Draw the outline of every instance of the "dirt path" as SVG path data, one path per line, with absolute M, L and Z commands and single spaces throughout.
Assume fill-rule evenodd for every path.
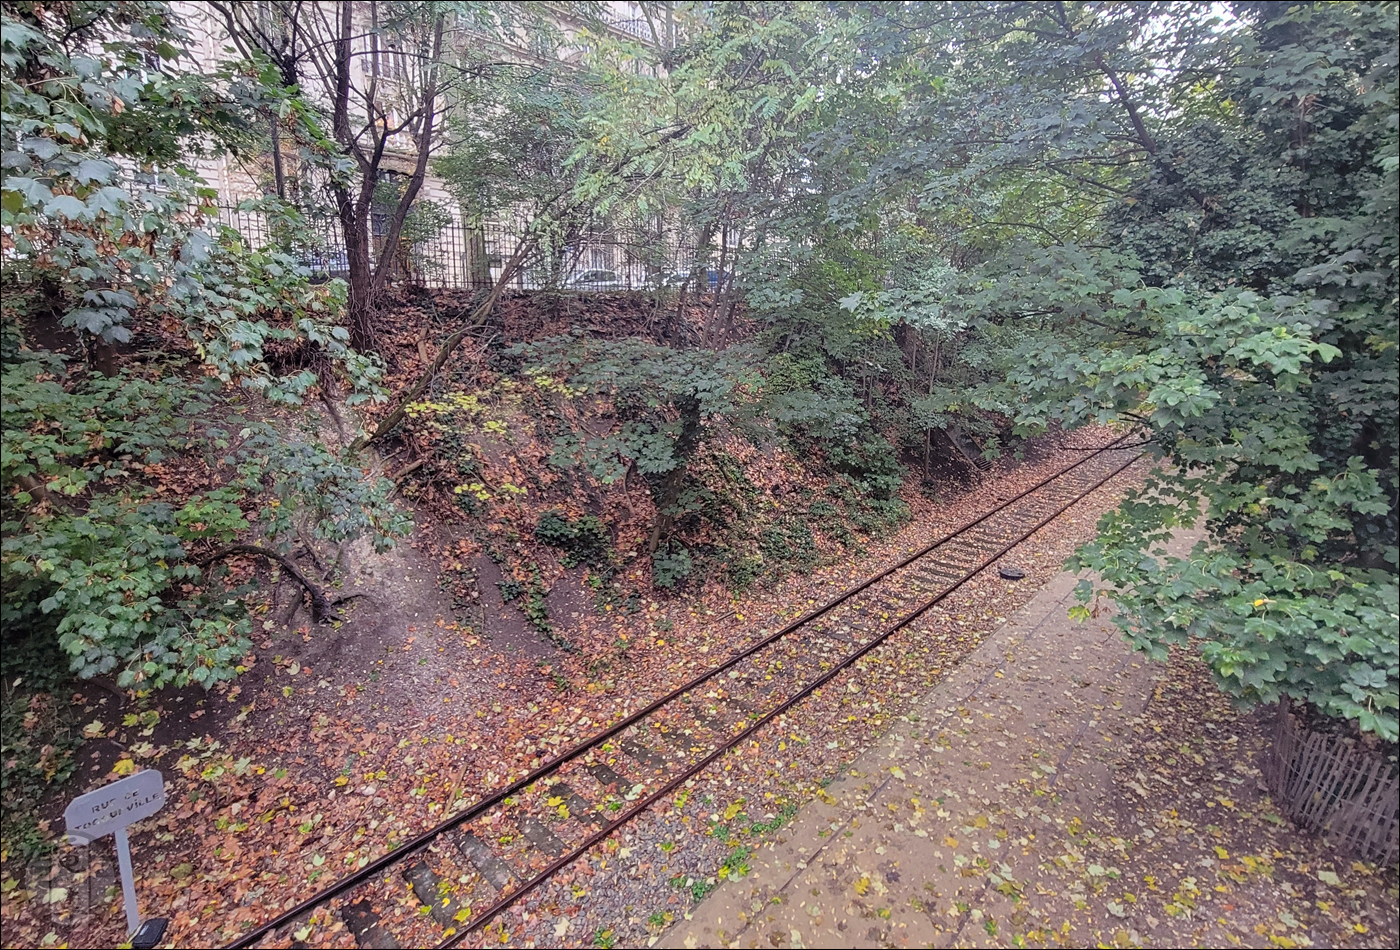
M 663 947 L 1142 946 L 1393 946 L 1396 933 L 1394 876 L 1333 855 L 1316 839 L 1295 833 L 1272 810 L 1255 768 L 1264 735 L 1209 698 L 1218 695 L 1195 667 L 1173 677 L 1130 651 L 1106 616 L 1081 624 L 1067 619 L 1076 578 L 1062 574 L 911 709 L 784 833 L 752 857 L 748 876 L 728 881 L 663 937 Z M 1172 756 L 1150 755 L 1150 748 L 1184 716 L 1188 727 Z M 1204 708 L 1162 699 L 1177 689 L 1201 695 Z M 1208 742 L 1189 745 L 1203 730 Z

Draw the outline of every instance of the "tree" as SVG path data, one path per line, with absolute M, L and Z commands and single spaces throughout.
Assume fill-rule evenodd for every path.
M 766 230 L 773 253 L 750 271 L 750 303 L 784 353 L 822 359 L 834 373 L 861 379 L 864 403 L 879 418 L 946 427 L 980 415 L 1004 434 L 1031 435 L 1049 426 L 1118 421 L 1144 426 L 1155 449 L 1178 467 L 1108 520 L 1078 563 L 1100 570 L 1133 642 L 1159 656 L 1173 642 L 1197 644 L 1223 687 L 1246 703 L 1288 695 L 1389 738 L 1396 736 L 1396 269 L 1395 8 L 1384 4 L 1237 5 L 1221 18 L 1171 4 L 1007 3 L 950 6 L 874 4 L 843 12 L 826 51 L 848 66 L 822 78 L 819 109 L 795 152 L 788 211 Z M 1203 516 L 1208 537 L 1187 560 L 1150 556 L 1166 530 Z M 953 377 L 932 358 L 950 350 L 961 363 Z M 729 8 L 734 17 L 768 15 L 757 5 Z M 958 379 L 958 392 L 938 392 L 941 378 Z
M 243 401 L 262 398 L 295 412 L 329 375 L 339 375 L 355 402 L 380 399 L 377 364 L 347 347 L 336 286 L 312 286 L 307 271 L 280 251 L 251 251 L 236 233 L 210 226 L 203 210 L 211 194 L 188 168 L 189 159 L 207 144 L 230 149 L 246 141 L 254 118 L 279 96 L 243 63 L 213 77 L 178 70 L 188 36 L 166 3 L 3 4 L 0 8 L 0 112 L 3 122 L 0 222 L 4 229 L 3 442 L 0 482 L 4 540 L 0 555 L 6 649 L 24 641 L 57 644 L 80 677 L 113 674 L 120 685 L 211 684 L 235 675 L 249 646 L 247 612 L 220 572 L 227 558 L 252 556 L 276 562 L 305 587 L 317 615 L 332 605 L 287 556 L 297 537 L 342 540 L 366 533 L 385 544 L 404 526 L 387 501 L 387 489 L 311 437 L 243 418 Z
M 1198 647 L 1223 689 L 1248 704 L 1289 696 L 1393 741 L 1397 734 L 1397 467 L 1396 280 L 1397 250 L 1395 9 L 1382 4 L 1239 5 L 1202 45 L 1167 45 L 1144 64 L 1145 48 L 1195 29 L 1177 9 L 1084 4 L 1048 5 L 1029 20 L 993 15 L 1019 75 L 1039 77 L 1027 95 L 1020 85 L 989 86 L 985 94 L 1000 102 L 998 141 L 1015 145 L 1011 163 L 1044 175 L 1065 151 L 1090 164 L 1102 154 L 1121 196 L 1100 215 L 1101 236 L 1081 246 L 1052 240 L 1005 245 L 969 274 L 960 306 L 1027 321 L 1043 331 L 1010 380 L 1020 394 L 1019 421 L 1024 430 L 1115 419 L 1144 427 L 1161 457 L 1173 464 L 1109 518 L 1075 563 L 1098 571 L 1132 643 L 1158 657 L 1173 643 Z M 1203 520 L 1207 535 L 1186 558 L 1167 557 L 1159 545 L 1172 529 Z M 1062 121 L 1048 140 L 1033 103 L 1058 87 Z
M 396 269 L 405 222 L 420 193 L 432 160 L 444 143 L 446 111 L 464 85 L 499 68 L 513 68 L 483 53 L 508 41 L 517 28 L 529 32 L 531 24 L 518 24 L 515 5 L 386 2 L 315 4 L 280 1 L 264 4 L 212 2 L 236 47 L 246 58 L 263 57 L 273 64 L 283 90 L 300 96 L 323 114 L 330 141 L 309 141 L 327 165 L 326 182 L 346 245 L 352 342 L 361 349 L 373 350 L 374 322 L 386 283 Z

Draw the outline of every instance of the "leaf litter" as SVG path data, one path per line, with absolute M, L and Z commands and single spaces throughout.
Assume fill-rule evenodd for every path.
M 220 942 L 419 833 L 487 789 L 498 786 L 636 708 L 784 620 L 796 616 L 882 565 L 998 503 L 1078 455 L 1073 441 L 1064 450 L 1002 473 L 947 503 L 911 495 L 912 524 L 887 539 L 864 539 L 868 553 L 739 597 L 646 603 L 635 616 L 614 612 L 581 616 L 567 633 L 577 651 L 544 670 L 535 658 L 493 652 L 473 630 L 444 615 L 405 635 L 396 650 L 427 662 L 423 679 L 437 685 L 437 703 L 399 703 L 373 675 L 288 662 L 260 688 L 246 681 L 228 692 L 223 729 L 160 743 L 141 739 L 136 728 L 113 728 L 123 754 L 109 758 L 112 778 L 127 762 L 164 770 L 170 803 L 162 814 L 133 828 L 143 909 L 173 918 L 169 940 L 177 945 Z M 1051 576 L 1076 544 L 1087 538 L 1117 489 L 1106 488 L 1016 550 L 1027 579 L 1011 584 L 980 577 L 969 584 L 918 628 L 898 635 L 676 795 L 593 851 L 491 929 L 491 943 L 584 946 L 606 928 L 620 945 L 647 944 L 724 878 L 744 876 L 752 849 L 777 835 L 803 803 L 824 797 L 824 786 Z M 4 865 L 5 945 L 74 946 L 112 944 L 123 927 L 110 854 L 96 847 L 78 873 L 66 846 L 42 869 Z M 426 934 L 423 907 L 407 883 L 375 888 L 375 907 L 391 930 Z M 344 922 L 322 911 L 296 937 L 313 945 L 354 946 Z M 559 825 L 566 803 L 538 795 L 537 813 Z M 605 807 L 610 791 L 588 786 L 583 797 Z M 499 841 L 503 852 L 527 853 L 524 841 Z M 1386 932 L 1383 923 L 1356 920 L 1371 933 Z

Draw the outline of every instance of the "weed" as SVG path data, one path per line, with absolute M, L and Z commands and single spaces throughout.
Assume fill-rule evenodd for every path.
M 753 848 L 746 846 L 738 845 L 734 849 L 721 865 L 716 875 L 720 878 L 746 877 L 750 871 L 748 860 L 754 852 Z
M 694 877 L 682 874 L 672 878 L 669 882 L 674 889 L 689 892 L 694 902 L 700 902 L 716 885 L 715 879 L 698 879 Z
M 522 582 L 514 578 L 507 578 L 497 583 L 504 602 L 521 601 L 520 609 L 530 624 L 540 633 L 549 639 L 562 649 L 573 651 L 573 646 L 561 635 L 556 632 L 549 620 L 546 599 L 548 592 L 543 583 L 538 566 L 530 563 L 529 567 L 530 575 L 528 581 Z
M 795 805 L 789 803 L 782 806 L 778 814 L 767 822 L 756 822 L 750 825 L 748 830 L 750 834 L 760 835 L 779 830 L 796 814 L 797 809 Z

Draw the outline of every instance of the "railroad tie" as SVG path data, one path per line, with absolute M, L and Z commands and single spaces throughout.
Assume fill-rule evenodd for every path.
M 551 793 L 563 799 L 564 803 L 567 807 L 571 816 L 581 823 L 597 828 L 603 827 L 604 821 L 591 804 L 564 782 L 560 782 L 551 787 Z
M 731 729 L 724 721 L 705 712 L 685 710 L 685 715 L 699 728 L 672 728 L 662 735 L 672 746 L 683 754 L 687 754 L 695 747 L 712 748 L 715 741 L 722 741 L 731 734 Z M 704 736 L 705 731 L 713 737 L 707 740 Z
M 381 924 L 379 915 L 372 909 L 370 901 L 362 898 L 350 904 L 342 909 L 342 916 L 359 946 L 365 948 L 382 948 L 382 950 L 401 950 L 401 943 Z
M 667 758 L 644 744 L 640 739 L 634 736 L 629 736 L 622 739 L 620 743 L 622 749 L 628 756 L 653 770 L 661 770 L 666 768 L 668 764 Z
M 891 618 L 899 616 L 906 608 L 905 603 L 893 597 L 889 597 L 881 600 L 877 605 L 879 610 L 883 614 L 887 614 Z
M 568 849 L 565 843 L 559 838 L 542 822 L 532 816 L 523 816 L 516 822 L 526 838 L 539 849 L 552 857 L 559 857 Z
M 942 587 L 959 579 L 962 575 L 957 569 L 941 564 L 930 564 L 921 568 L 913 576 L 919 580 Z
M 405 870 L 404 877 L 409 883 L 414 894 L 421 903 L 429 908 L 430 914 L 437 923 L 444 928 L 452 927 L 460 907 L 447 896 L 447 889 L 442 886 L 444 882 L 426 862 L 418 862 Z
M 601 785 L 605 788 L 611 787 L 616 791 L 620 792 L 630 788 L 631 783 L 605 763 L 598 762 L 586 764 L 583 768 Z
M 507 865 L 480 839 L 468 832 L 455 837 L 455 843 L 458 849 L 479 874 L 499 890 L 505 890 L 516 877 Z

